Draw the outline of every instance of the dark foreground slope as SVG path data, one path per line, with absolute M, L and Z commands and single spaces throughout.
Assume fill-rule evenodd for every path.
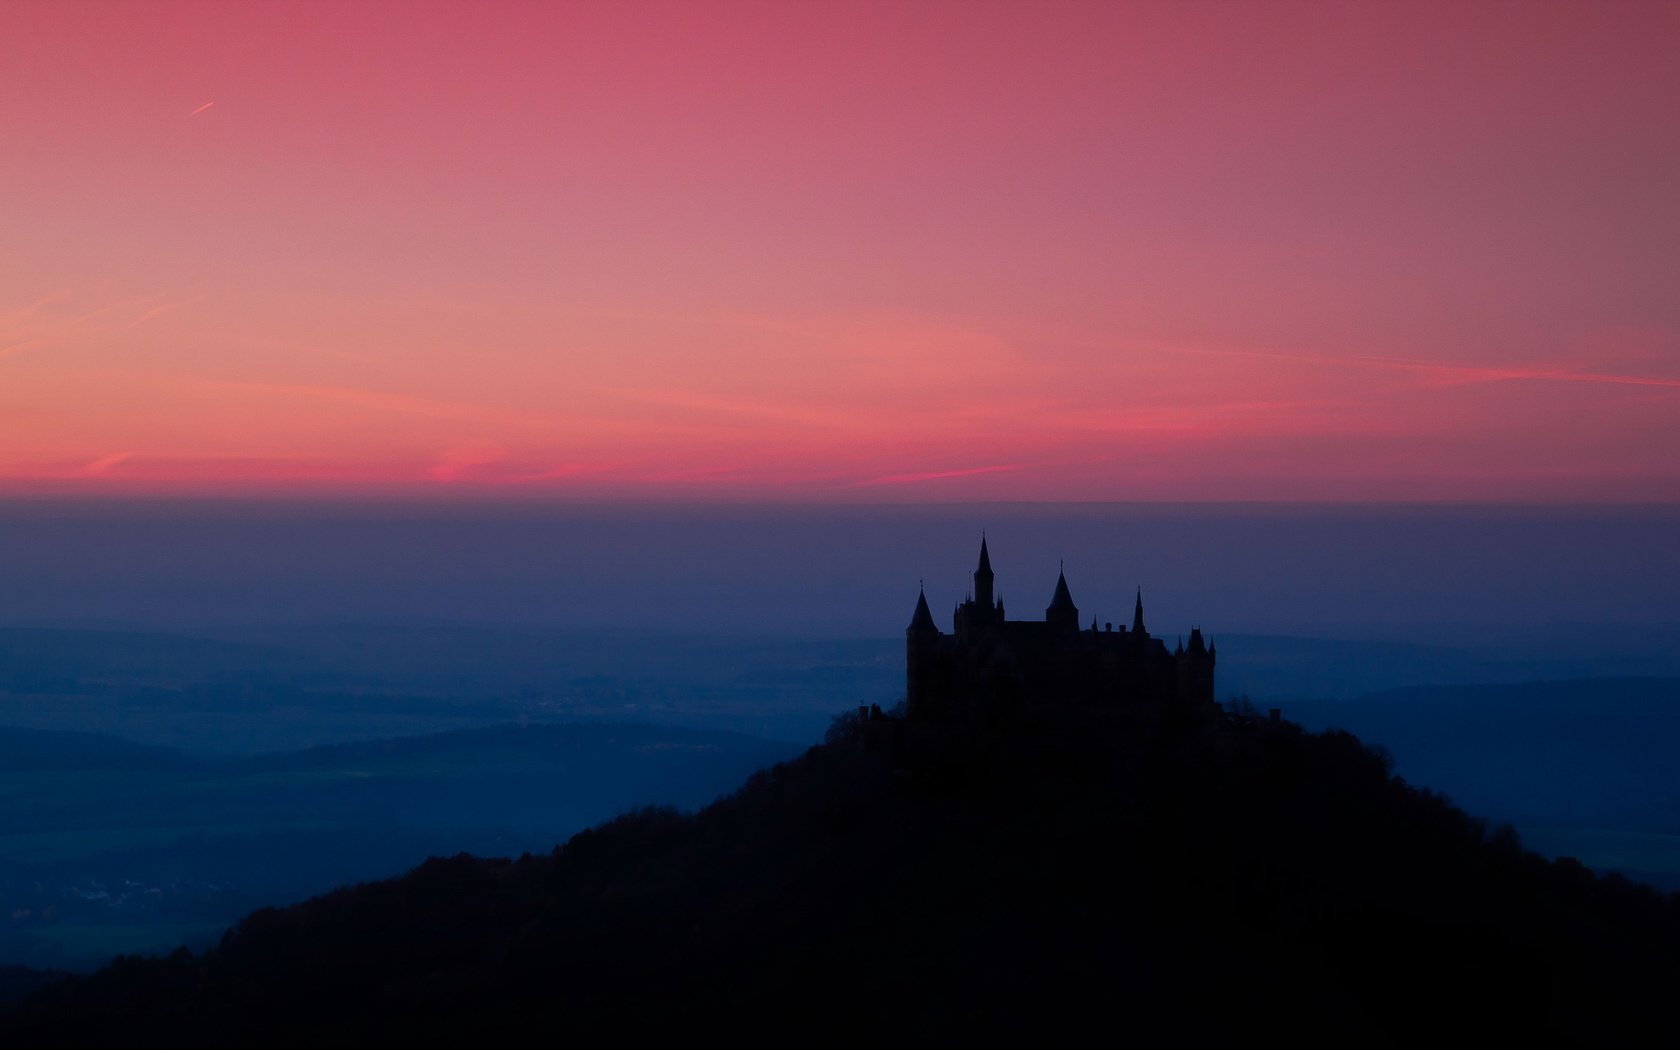
M 120 961 L 93 977 L 47 990 L 0 1022 L 5 1044 L 113 1042 L 179 1046 L 355 1040 L 368 1045 L 486 1039 L 518 1030 L 562 1038 L 720 1033 L 751 1040 L 1051 1035 L 1088 1026 L 1124 1038 L 1202 1038 L 1277 1030 L 1305 1037 L 1437 1038 L 1441 1033 L 1614 1043 L 1661 1014 L 1675 975 L 1680 915 L 1673 901 L 1623 881 L 1598 879 L 1573 862 L 1548 863 L 1435 797 L 1391 778 L 1384 763 L 1345 734 L 1309 734 L 1287 725 L 1250 724 L 1175 734 L 1101 730 L 968 740 L 894 759 L 844 738 L 751 779 L 739 792 L 692 817 L 656 810 L 636 812 L 579 835 L 547 857 L 432 860 L 404 877 L 249 916 L 209 955 Z

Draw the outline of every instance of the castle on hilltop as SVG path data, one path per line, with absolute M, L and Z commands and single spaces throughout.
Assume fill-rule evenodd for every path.
M 922 592 L 907 631 L 906 718 L 912 722 L 990 724 L 1068 713 L 1133 715 L 1148 718 L 1203 717 L 1215 711 L 1214 687 L 1215 647 L 1206 643 L 1198 627 L 1172 649 L 1145 629 L 1142 598 L 1139 590 L 1130 628 L 1093 622 L 1083 630 L 1064 574 L 1059 576 L 1043 621 L 1007 621 L 1001 598 L 994 597 L 994 575 L 983 536 L 972 594 L 955 608 L 953 633 L 940 632 Z

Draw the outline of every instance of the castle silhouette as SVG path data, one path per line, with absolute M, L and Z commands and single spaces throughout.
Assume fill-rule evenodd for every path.
M 953 634 L 942 633 L 935 624 L 923 592 L 919 595 L 906 640 L 906 717 L 910 722 L 990 724 L 1069 714 L 1120 715 L 1148 718 L 1205 717 L 1215 713 L 1214 687 L 1215 647 L 1206 643 L 1198 627 L 1173 650 L 1146 630 L 1140 589 L 1130 627 L 1093 622 L 1083 631 L 1064 573 L 1059 575 L 1043 621 L 1007 621 L 1002 600 L 994 597 L 994 575 L 983 536 L 972 595 L 955 608 Z

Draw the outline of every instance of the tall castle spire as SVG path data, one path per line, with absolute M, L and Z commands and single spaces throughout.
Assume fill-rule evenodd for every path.
M 985 537 L 983 532 L 978 565 L 974 575 L 974 600 L 981 609 L 989 612 L 994 605 L 993 588 L 994 578 Z
M 1136 598 L 1132 628 L 1132 632 L 1139 635 L 1145 635 L 1143 603 L 1141 597 L 1141 587 L 1139 587 Z

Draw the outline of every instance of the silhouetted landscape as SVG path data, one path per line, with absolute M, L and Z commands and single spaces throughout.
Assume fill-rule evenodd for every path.
M 508 860 L 432 859 L 407 875 L 248 915 L 209 953 L 122 960 L 84 981 L 50 987 L 3 1020 L 7 1038 L 66 1045 L 119 1036 L 130 1045 L 290 1044 L 327 1035 L 343 1040 L 654 1037 L 721 1029 L 749 1039 L 814 1029 L 826 1036 L 1068 1037 L 1121 1016 L 1133 1038 L 1204 1039 L 1280 1030 L 1306 1037 L 1418 1039 L 1449 1029 L 1466 1036 L 1606 1043 L 1666 1020 L 1680 907 L 1656 891 L 1524 851 L 1509 828 L 1494 827 L 1391 775 L 1388 764 L 1345 733 L 1315 734 L 1264 719 L 1230 719 L 1194 732 L 1053 729 L 952 738 L 937 746 L 882 752 L 863 747 L 855 720 L 838 722 L 827 744 L 753 777 L 736 793 L 690 817 L 664 808 L 631 811 L 553 850 Z
M 1225 1038 L 1258 1028 L 1340 1038 L 1418 1039 L 1451 1021 L 1462 1031 L 1594 1043 L 1619 1040 L 1659 1013 L 1680 924 L 1680 788 L 1665 758 L 1680 733 L 1680 678 L 1662 625 L 1608 635 L 1573 626 L 1394 639 L 1208 631 L 1167 632 L 1142 598 L 1086 616 L 1085 575 L 1057 577 L 1044 617 L 1006 618 L 984 553 L 949 635 L 922 595 L 899 639 L 440 624 L 237 624 L 200 631 L 36 626 L 0 629 L 0 694 L 13 727 L 0 729 L 0 1003 L 0 1034 L 19 1044 L 290 1045 L 311 1040 L 484 1039 L 532 1030 L 558 1038 L 663 1037 L 722 1026 L 758 1038 L 812 1023 L 843 1039 L 887 1030 L 917 1036 L 1068 1036 L 1121 1010 L 1138 1038 Z M 1023 585 L 1011 545 L 1005 584 Z

